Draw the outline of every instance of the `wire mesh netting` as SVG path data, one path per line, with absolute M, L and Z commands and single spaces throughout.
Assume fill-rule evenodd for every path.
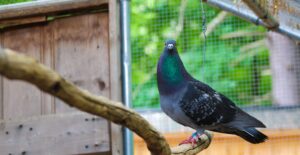
M 242 20 L 227 13 L 203 4 L 205 14 L 202 13 L 201 5 L 201 1 L 195 0 L 190 1 L 186 0 L 178 1 L 147 1 L 147 4 L 142 1 L 132 1 L 131 14 L 132 61 L 133 79 L 133 104 L 135 108 L 159 107 L 158 93 L 156 83 L 156 66 L 159 56 L 162 52 L 165 40 L 171 38 L 176 40 L 179 52 L 185 66 L 190 73 L 196 78 L 208 84 L 215 89 L 227 96 L 239 105 L 271 105 L 271 79 L 269 61 L 269 54 L 265 42 L 265 29 Z M 205 41 L 202 32 L 203 16 L 206 16 L 205 24 L 207 28 L 206 50 L 204 51 Z M 205 60 L 202 59 L 205 54 Z
M 197 79 L 209 85 L 229 98 L 249 113 L 263 122 L 268 128 L 262 131 L 269 136 L 269 141 L 256 146 L 248 145 L 242 140 L 219 136 L 214 136 L 214 141 L 204 154 L 227 154 L 231 155 L 240 154 L 266 154 L 271 155 L 300 154 L 298 147 L 300 140 L 300 122 L 298 118 L 300 114 L 300 99 L 299 95 L 300 91 L 300 49 L 294 40 L 275 32 L 269 32 L 263 27 L 252 24 L 221 10 L 211 7 L 204 3 L 204 15 L 201 6 L 201 0 L 165 0 L 159 1 L 151 0 L 147 1 L 133 0 L 131 7 L 131 34 L 132 64 L 132 95 L 134 108 L 141 109 L 141 114 L 159 130 L 164 133 L 174 133 L 174 137 L 184 138 L 178 132 L 183 133 L 190 130 L 174 122 L 159 110 L 152 110 L 159 108 L 159 98 L 156 81 L 156 65 L 163 50 L 165 40 L 170 38 L 177 40 L 177 47 L 186 69 Z M 300 30 L 298 26 L 287 24 L 298 22 L 289 20 L 295 18 L 299 21 L 300 9 L 283 9 L 283 11 L 293 10 L 295 14 L 283 16 L 280 10 L 279 1 L 274 1 L 257 0 L 267 6 L 269 11 L 275 8 L 276 18 L 284 22 L 281 26 L 287 29 L 296 29 L 295 34 Z M 251 12 L 251 17 L 256 15 L 243 5 L 240 0 L 209 0 L 207 2 L 225 2 L 240 11 Z M 138 148 L 142 145 L 135 143 L 136 154 L 144 154 Z M 206 44 L 202 33 L 204 20 L 206 29 Z M 172 136 L 169 140 L 171 145 L 178 145 L 177 141 L 173 143 Z M 234 147 L 228 146 L 228 144 L 238 146 Z M 290 1 L 295 4 L 295 0 Z

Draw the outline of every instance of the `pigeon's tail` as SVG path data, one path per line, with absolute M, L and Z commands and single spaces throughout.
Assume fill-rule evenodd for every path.
M 247 141 L 251 143 L 256 144 L 261 143 L 268 139 L 268 137 L 259 131 L 252 127 L 248 127 L 250 128 L 245 128 L 241 130 L 236 131 L 235 134 L 241 137 Z

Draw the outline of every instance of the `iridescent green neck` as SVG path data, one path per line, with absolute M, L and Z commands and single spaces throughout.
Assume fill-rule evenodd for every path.
M 177 84 L 183 81 L 184 77 L 183 73 L 181 72 L 182 66 L 183 68 L 182 63 L 178 55 L 165 55 L 164 61 L 162 61 L 162 74 L 162 78 L 166 80 L 168 82 L 173 84 Z

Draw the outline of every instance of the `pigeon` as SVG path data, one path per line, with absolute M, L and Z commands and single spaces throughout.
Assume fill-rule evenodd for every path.
M 264 142 L 268 137 L 255 128 L 265 128 L 266 126 L 260 121 L 247 113 L 235 105 L 234 102 L 222 94 L 216 91 L 208 85 L 192 77 L 186 70 L 179 56 L 176 46 L 176 40 L 167 40 L 163 51 L 158 62 L 157 69 L 157 81 L 160 98 L 161 109 L 172 119 L 178 123 L 196 130 L 189 139 L 185 140 L 180 144 L 194 143 L 200 140 L 200 136 L 204 133 L 205 130 L 229 134 L 233 134 L 239 136 L 249 142 L 255 144 Z

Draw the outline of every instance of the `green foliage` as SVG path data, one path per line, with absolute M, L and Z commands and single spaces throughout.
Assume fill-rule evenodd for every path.
M 0 3 L 0 5 L 10 4 L 15 3 L 17 3 L 30 1 L 32 0 L 1 0 Z
M 245 51 L 240 49 L 252 43 L 255 43 L 264 38 L 264 35 L 242 35 L 238 37 L 230 37 L 227 39 L 222 39 L 224 35 L 229 35 L 232 33 L 239 32 L 247 34 L 251 33 L 266 32 L 263 28 L 257 27 L 238 18 L 233 16 L 229 16 L 207 37 L 206 58 L 204 65 L 203 64 L 202 54 L 204 41 L 201 37 L 202 27 L 202 17 L 200 4 L 198 0 L 190 0 L 188 3 L 184 13 L 184 20 L 183 29 L 175 39 L 177 40 L 177 46 L 186 68 L 196 78 L 208 84 L 234 101 L 238 104 L 263 104 L 267 105 L 271 103 L 269 95 L 271 88 L 271 77 L 268 73 L 269 67 L 269 55 L 268 51 L 264 45 L 260 45 Z M 181 1 L 177 0 L 171 1 L 163 0 L 159 1 L 155 0 L 147 0 L 146 2 L 141 0 L 133 0 L 131 7 L 131 34 L 132 60 L 133 104 L 135 108 L 155 107 L 159 107 L 158 92 L 156 82 L 156 65 L 164 45 L 164 41 L 176 32 L 176 28 L 180 14 Z M 216 17 L 220 10 L 205 5 L 207 24 Z

